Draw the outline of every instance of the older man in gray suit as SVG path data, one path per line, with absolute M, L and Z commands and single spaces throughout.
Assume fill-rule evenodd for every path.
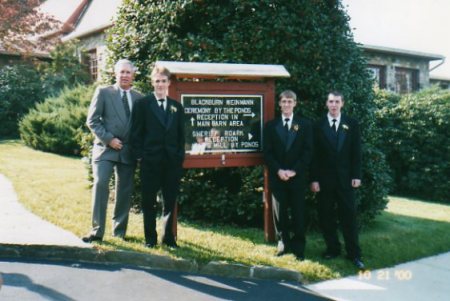
M 131 89 L 134 77 L 135 67 L 131 61 L 123 59 L 117 62 L 114 67 L 116 83 L 111 86 L 97 88 L 92 100 L 89 110 L 86 124 L 95 136 L 92 154 L 92 164 L 94 180 L 92 192 L 92 230 L 88 235 L 82 238 L 83 242 L 101 241 L 104 237 L 107 206 L 109 196 L 109 184 L 113 171 L 115 172 L 115 205 L 113 217 L 113 235 L 123 239 L 126 233 L 132 193 L 134 173 L 136 164 L 130 151 L 129 142 L 131 119 L 131 113 L 135 100 L 143 96 L 141 94 Z

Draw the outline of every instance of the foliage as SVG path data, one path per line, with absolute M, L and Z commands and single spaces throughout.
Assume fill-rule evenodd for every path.
M 35 108 L 28 113 L 20 122 L 19 128 L 21 137 L 25 144 L 39 150 L 48 151 L 61 154 L 72 155 L 76 155 L 80 153 L 80 148 L 78 141 L 83 132 L 87 131 L 85 124 L 88 107 L 94 91 L 94 86 L 78 86 L 72 89 L 66 88 L 58 96 L 48 98 L 42 103 L 37 104 Z
M 450 92 L 434 87 L 417 93 L 401 96 L 383 91 L 377 91 L 376 102 L 378 106 L 377 116 L 384 133 L 382 147 L 392 171 L 395 182 L 395 193 L 446 202 L 450 202 L 450 138 L 448 131 L 450 124 Z
M 256 168 L 233 168 L 188 170 L 182 181 L 181 192 L 179 197 L 180 209 L 181 215 L 191 220 L 199 220 L 210 222 L 244 225 L 256 225 L 262 223 L 263 212 L 262 199 L 263 195 L 262 178 L 262 168 L 258 167 Z
M 0 118 L 1 122 L 0 133 L 0 137 L 14 137 L 18 135 L 17 124 L 18 120 L 36 103 L 42 100 L 45 96 L 40 78 L 38 72 L 30 65 L 20 65 L 5 66 L 0 69 Z
M 302 114 L 314 119 L 322 114 L 327 93 L 331 89 L 341 90 L 346 97 L 346 108 L 349 113 L 360 120 L 363 129 L 364 149 L 364 165 L 363 186 L 358 195 L 363 222 L 369 220 L 385 207 L 389 179 L 383 154 L 379 151 L 380 135 L 375 122 L 372 85 L 361 51 L 354 42 L 348 24 L 348 18 L 339 1 L 319 0 L 315 1 L 299 0 L 292 1 L 256 0 L 243 1 L 191 0 L 165 1 L 147 0 L 134 1 L 124 0 L 116 22 L 110 33 L 108 44 L 112 62 L 125 56 L 135 62 L 140 72 L 137 76 L 138 81 L 145 83 L 154 62 L 158 60 L 269 64 L 282 64 L 289 70 L 291 78 L 277 81 L 277 92 L 289 87 L 298 93 Z M 207 180 L 224 171 L 215 170 L 187 172 L 182 190 L 196 196 L 191 197 L 185 193 L 180 202 L 184 213 L 194 217 L 195 212 L 187 213 L 188 209 L 209 206 L 208 215 L 213 211 L 223 212 L 225 204 L 235 204 L 234 194 L 216 190 Z M 253 187 L 242 185 L 243 195 L 249 196 L 245 202 L 249 205 L 244 215 L 251 216 L 257 214 L 252 211 L 260 207 L 261 195 L 256 188 L 262 186 L 261 173 L 256 178 L 251 169 L 227 171 L 231 176 L 221 179 L 223 187 L 230 187 L 229 181 L 235 181 L 234 176 L 238 173 L 245 183 L 254 183 Z M 197 179 L 205 181 L 205 186 L 197 184 Z M 232 210 L 233 205 L 225 207 Z
M 44 47 L 48 45 L 49 40 L 37 39 L 38 35 L 48 32 L 56 28 L 59 22 L 50 16 L 45 14 L 38 10 L 38 6 L 44 1 L 41 0 L 0 0 L 0 43 L 2 48 L 8 51 L 19 52 L 36 50 L 36 46 Z M 34 36 L 34 40 L 30 40 L 30 36 Z
M 77 42 L 67 42 L 58 44 L 50 53 L 51 60 L 48 62 L 41 62 L 38 67 L 39 72 L 40 71 L 44 87 L 48 95 L 56 95 L 65 87 L 72 88 L 79 84 L 88 84 L 90 81 L 90 76 L 86 64 L 80 63 L 80 59 L 77 55 Z M 84 53 L 81 51 L 81 61 L 83 62 Z

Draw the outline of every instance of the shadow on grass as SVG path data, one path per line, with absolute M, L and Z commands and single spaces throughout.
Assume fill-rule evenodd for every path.
M 180 248 L 174 249 L 159 246 L 154 250 L 149 249 L 148 253 L 174 256 L 182 259 L 194 260 L 200 264 L 204 264 L 210 261 L 224 261 L 232 263 L 259 265 L 259 264 L 277 267 L 284 267 L 288 266 L 303 273 L 308 278 L 317 280 L 329 278 L 311 275 L 311 270 L 329 270 L 326 274 L 332 273 L 336 275 L 344 276 L 358 273 L 356 268 L 345 258 L 345 254 L 335 260 L 324 260 L 320 257 L 325 247 L 319 233 L 311 233 L 307 234 L 306 261 L 301 263 L 295 260 L 293 256 L 274 257 L 275 245 L 265 243 L 263 239 L 264 235 L 263 231 L 258 229 L 246 229 L 199 224 L 184 221 L 182 226 L 192 228 L 196 231 L 218 233 L 247 241 L 251 241 L 256 249 L 261 249 L 262 255 L 257 257 L 249 255 L 243 257 L 233 253 L 227 254 L 216 248 L 211 248 L 201 242 L 193 242 L 181 237 L 179 241 Z M 450 237 L 448 233 L 450 229 L 450 223 L 384 212 L 367 228 L 360 235 L 360 240 L 363 253 L 363 258 L 369 270 L 388 267 L 409 261 L 445 252 L 450 250 Z M 142 245 L 144 241 L 142 237 L 129 237 L 127 242 L 113 240 L 104 242 L 104 245 L 123 250 L 136 251 L 136 245 Z

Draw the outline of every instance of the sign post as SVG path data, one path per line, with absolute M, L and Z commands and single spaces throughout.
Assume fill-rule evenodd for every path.
M 186 143 L 185 148 L 186 154 L 184 168 L 238 167 L 263 165 L 263 128 L 265 123 L 274 117 L 275 103 L 275 78 L 285 78 L 290 76 L 286 69 L 280 65 L 234 64 L 214 63 L 198 63 L 159 61 L 155 64 L 166 67 L 172 74 L 171 84 L 169 88 L 169 95 L 183 104 L 185 112 Z M 268 170 L 264 167 L 264 219 L 265 241 L 274 242 L 274 230 L 272 216 L 272 201 L 268 183 Z M 176 213 L 175 209 L 174 232 L 176 237 Z

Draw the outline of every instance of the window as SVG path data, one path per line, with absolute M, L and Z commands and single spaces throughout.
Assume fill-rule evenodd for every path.
M 419 73 L 418 70 L 414 69 L 402 68 L 395 68 L 395 92 L 400 93 L 408 93 L 419 90 L 419 82 L 418 77 Z
M 386 87 L 386 68 L 385 66 L 377 65 L 368 65 L 368 69 L 372 75 L 372 77 L 376 82 L 377 86 L 381 89 L 385 89 Z
M 91 75 L 91 77 L 93 81 L 97 81 L 98 77 L 98 58 L 96 49 L 95 49 L 88 51 L 89 63 L 89 71 Z

